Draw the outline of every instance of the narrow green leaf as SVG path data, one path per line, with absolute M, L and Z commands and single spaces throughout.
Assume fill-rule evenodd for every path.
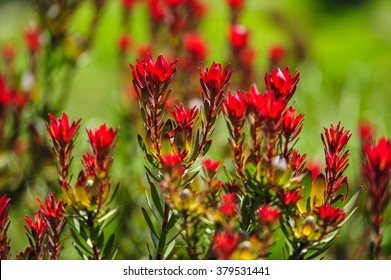
M 155 185 L 151 183 L 148 177 L 148 181 L 150 182 L 150 186 L 152 199 L 157 210 L 161 217 L 165 216 L 164 215 L 163 206 L 160 197 L 156 188 Z
M 361 192 L 361 186 L 357 191 L 351 198 L 347 204 L 343 207 L 344 212 L 347 213 L 351 210 L 356 203 Z
M 81 250 L 78 245 L 74 242 L 72 242 L 72 244 L 75 249 L 82 259 L 87 260 L 88 260 L 88 258 Z
M 154 209 L 155 208 L 153 208 L 151 203 L 146 189 L 144 189 L 144 193 L 146 198 L 147 204 L 155 219 L 159 224 L 160 226 L 162 223 L 160 218 L 159 220 L 159 218 Z
M 149 228 L 150 228 L 152 234 L 153 233 L 157 238 L 158 236 L 155 229 L 149 216 L 145 208 L 143 206 L 142 209 L 143 215 L 146 221 Z
M 153 174 L 153 172 L 146 166 L 144 166 L 145 169 L 148 175 L 152 177 L 155 181 L 159 182 L 161 180 L 157 177 L 160 175 L 155 174 L 157 175 Z
M 228 180 L 229 181 L 233 181 L 234 179 L 233 177 L 227 169 L 226 166 L 223 166 L 223 169 L 224 173 L 226 176 Z
M 77 235 L 77 234 L 72 227 L 71 229 L 70 227 L 70 231 L 75 244 L 76 244 L 86 252 L 90 252 L 90 251 L 82 242 Z
M 138 142 L 140 147 L 145 154 L 149 153 L 147 151 L 146 145 L 141 135 L 139 133 L 138 135 Z
M 175 241 L 174 239 L 171 243 L 169 243 L 164 254 L 164 255 L 163 259 L 167 259 L 168 258 L 175 247 L 176 242 Z
M 212 142 L 212 141 L 210 138 L 205 144 L 205 145 L 202 151 L 202 155 L 205 156 L 209 150 L 211 146 Z
M 112 258 L 113 249 L 114 247 L 115 235 L 113 232 L 107 241 L 103 251 L 103 257 L 104 259 L 108 259 Z
M 156 250 L 158 249 L 158 240 L 156 236 L 154 236 L 154 233 L 153 235 L 151 231 L 150 233 L 150 237 L 151 235 L 152 242 Z
M 173 214 L 172 214 L 167 224 L 166 230 L 169 231 L 175 226 L 177 221 L 179 217 Z
M 109 210 L 106 214 L 97 220 L 99 224 L 100 224 L 106 220 L 111 216 L 115 214 L 117 212 L 117 208 L 112 208 L 114 209 Z
M 149 246 L 147 242 L 146 244 L 149 255 L 149 260 L 153 260 L 153 259 Z

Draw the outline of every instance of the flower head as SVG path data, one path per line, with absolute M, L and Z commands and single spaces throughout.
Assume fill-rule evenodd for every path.
M 232 71 L 230 68 L 230 65 L 228 65 L 223 69 L 221 64 L 213 62 L 210 68 L 199 69 L 198 72 L 200 76 L 201 85 L 203 86 L 204 93 L 207 99 L 211 99 L 212 95 L 215 97 L 220 94 L 224 91 L 228 84 L 231 77 Z
M 202 163 L 205 170 L 209 175 L 211 177 L 213 177 L 216 173 L 220 165 L 220 161 L 218 160 L 214 160 L 209 158 L 205 158 Z
M 190 55 L 193 59 L 194 60 L 198 62 L 203 60 L 206 56 L 207 51 L 206 44 L 204 40 L 199 34 L 195 33 L 187 33 L 184 37 L 183 41 L 186 49 Z
M 286 49 L 282 46 L 278 45 L 274 45 L 270 47 L 269 52 L 269 57 L 271 64 L 275 65 L 276 64 L 277 64 L 283 59 L 286 54 Z
M 39 199 L 37 199 L 39 204 L 40 204 L 40 208 L 42 213 L 46 218 L 50 220 L 51 219 L 56 220 L 60 222 L 64 217 L 65 211 L 64 204 L 64 200 L 62 199 L 57 202 L 56 201 L 54 194 L 52 192 L 49 194 L 49 198 L 45 198 L 45 204 Z
M 249 33 L 247 29 L 243 26 L 238 24 L 236 24 L 230 27 L 230 43 L 233 48 L 238 50 L 246 48 L 248 44 L 249 37 Z
M 337 225 L 344 220 L 345 216 L 345 212 L 341 209 L 336 207 L 331 206 L 329 203 L 326 204 L 319 207 L 319 216 L 323 221 L 325 224 L 330 225 Z
M 49 113 L 50 122 L 47 125 L 47 129 L 50 137 L 53 143 L 58 143 L 59 146 L 64 147 L 70 144 L 74 139 L 78 131 L 81 120 L 75 121 L 69 124 L 68 117 L 64 112 L 61 117 L 62 118 L 57 119 L 51 114 Z
M 282 124 L 283 133 L 284 133 L 286 137 L 293 139 L 295 139 L 300 132 L 302 128 L 303 122 L 304 117 L 302 113 L 296 116 L 296 110 L 292 107 L 291 107 L 287 109 L 283 115 Z
M 4 260 L 8 258 L 9 257 L 10 247 L 10 240 L 8 239 L 7 232 L 10 224 L 9 217 L 9 211 L 10 203 L 9 205 L 10 200 L 11 199 L 6 196 L 8 195 L 3 195 L 0 199 L 0 260 Z
M 124 53 L 128 51 L 131 46 L 132 40 L 131 42 L 131 37 L 127 34 L 123 34 L 119 37 L 118 42 L 118 47 L 120 51 L 120 52 Z
M 241 236 L 237 233 L 233 233 L 229 230 L 227 230 L 223 232 L 217 232 L 214 236 L 212 242 L 213 246 L 212 244 L 213 251 L 218 259 L 222 260 L 227 259 L 229 259 L 236 249 L 239 243 L 240 237 Z
M 292 76 L 290 72 L 288 66 L 281 71 L 279 68 L 273 68 L 271 72 L 265 74 L 265 79 L 266 85 L 268 90 L 274 92 L 277 98 L 281 98 L 281 97 L 287 101 L 290 100 L 294 93 L 299 80 L 299 74 L 301 73 L 297 72 Z
M 12 62 L 15 56 L 15 45 L 11 44 L 6 44 L 2 49 L 2 56 L 5 62 L 8 63 Z
M 183 128 L 190 127 L 192 128 L 194 124 L 195 120 L 197 116 L 198 110 L 196 106 L 190 109 L 186 109 L 183 104 L 179 104 L 181 105 L 175 105 L 174 109 L 170 112 L 176 123 L 182 127 Z
M 121 3 L 124 8 L 128 10 L 131 9 L 134 5 L 136 1 L 137 0 L 121 0 Z
M 268 204 L 262 205 L 264 206 L 259 207 L 258 212 L 259 220 L 260 220 L 262 224 L 269 225 L 269 226 L 274 224 L 279 219 L 280 215 L 280 211 L 277 207 L 273 207 Z
M 225 114 L 227 114 L 230 120 L 234 123 L 240 122 L 240 120 L 243 120 L 245 116 L 244 113 L 246 109 L 245 99 L 240 91 L 238 91 L 234 94 L 228 93 L 228 95 L 224 102 L 224 110 Z
M 27 28 L 25 34 L 25 43 L 26 41 L 27 48 L 30 52 L 31 53 L 36 53 L 40 50 L 41 46 L 40 35 L 40 31 L 36 25 L 34 24 L 30 24 Z
M 108 128 L 107 128 L 106 124 L 102 124 L 98 129 L 91 130 L 87 130 L 87 132 L 89 139 L 95 155 L 97 155 L 99 161 L 99 158 L 103 158 L 107 156 L 111 153 L 115 146 L 116 142 L 116 136 L 118 132 L 118 129 Z
M 241 9 L 243 7 L 245 0 L 226 0 L 226 1 L 232 9 Z
M 47 224 L 40 211 L 36 211 L 34 216 L 34 220 L 30 220 L 32 219 L 28 216 L 25 216 L 25 220 L 27 224 L 25 227 L 27 231 L 31 236 L 36 243 L 37 247 L 39 247 L 43 240 L 45 236 L 47 227 Z
M 287 206 L 293 205 L 301 199 L 302 195 L 298 192 L 300 190 L 291 190 L 287 189 L 289 190 L 283 191 L 282 197 L 282 201 L 286 207 Z

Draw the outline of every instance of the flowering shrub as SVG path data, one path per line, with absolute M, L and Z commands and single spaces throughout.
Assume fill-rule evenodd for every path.
M 0 199 L 0 259 L 65 259 L 72 250 L 82 259 L 109 259 L 133 257 L 155 259 L 306 259 L 321 258 L 341 246 L 341 238 L 349 238 L 345 224 L 363 212 L 370 224 L 363 231 L 367 243 L 361 258 L 378 259 L 387 258 L 390 252 L 383 242 L 390 196 L 391 142 L 384 136 L 375 142 L 375 126 L 368 122 L 360 123 L 359 138 L 361 142 L 360 181 L 350 178 L 347 171 L 352 162 L 350 141 L 354 133 L 339 122 L 323 128 L 323 133 L 312 133 L 309 140 L 302 131 L 309 114 L 299 106 L 300 79 L 312 79 L 284 65 L 289 50 L 280 44 L 270 46 L 266 56 L 268 68 L 261 84 L 256 64 L 257 51 L 252 45 L 251 30 L 242 23 L 242 15 L 246 7 L 246 1 L 225 1 L 229 17 L 226 29 L 226 55 L 220 64 L 209 57 L 211 44 L 201 34 L 202 20 L 209 10 L 204 0 L 174 0 L 118 1 L 121 9 L 121 26 L 116 39 L 121 91 L 126 93 L 119 119 L 123 120 L 120 130 L 105 123 L 82 133 L 89 145 L 88 151 L 77 141 L 83 123 L 80 117 L 70 122 L 70 113 L 62 112 L 70 90 L 70 83 L 83 58 L 93 48 L 101 19 L 108 1 L 96 0 L 89 1 L 93 12 L 85 34 L 78 37 L 71 22 L 80 10 L 81 0 L 51 3 L 33 0 L 38 22 L 28 25 L 24 34 L 27 62 L 23 71 L 15 66 L 16 48 L 11 44 L 4 45 L 2 52 L 4 67 L 0 72 L 0 168 L 6 162 L 6 171 L 0 173 L 2 195 Z M 26 193 L 36 196 L 29 208 L 37 208 L 24 216 L 25 246 L 19 253 L 13 247 L 14 238 L 9 229 L 18 221 L 10 214 Z M 128 31 L 139 5 L 145 6 L 151 44 L 139 44 Z M 324 165 L 314 164 L 308 151 L 299 146 L 302 140 L 324 149 Z M 219 140 L 224 137 L 228 139 L 224 145 Z M 140 187 L 145 197 L 139 196 Z

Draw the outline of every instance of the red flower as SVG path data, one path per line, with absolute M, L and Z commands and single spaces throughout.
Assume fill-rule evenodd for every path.
M 292 169 L 294 169 L 296 175 L 301 173 L 304 167 L 305 162 L 306 154 L 301 155 L 296 149 L 293 149 L 290 155 L 289 163 Z
M 36 211 L 34 217 L 34 221 L 32 221 L 30 217 L 26 215 L 25 220 L 30 230 L 26 227 L 26 229 L 31 235 L 36 242 L 38 248 L 45 236 L 47 225 L 47 224 L 40 211 Z
M 243 7 L 245 0 L 226 0 L 226 1 L 230 6 L 233 9 L 241 9 Z
M 216 174 L 217 170 L 218 169 L 220 165 L 220 161 L 216 160 L 213 160 L 209 158 L 205 158 L 203 162 L 203 166 L 207 173 L 213 176 L 209 176 L 212 177 Z
M 233 96 L 230 92 L 224 102 L 224 111 L 228 116 L 233 123 L 238 122 L 244 118 L 244 113 L 246 109 L 246 105 L 243 96 L 240 91 L 237 91 Z
M 57 142 L 61 147 L 64 147 L 71 143 L 78 131 L 81 120 L 74 122 L 70 125 L 66 113 L 63 113 L 61 118 L 57 119 L 49 112 L 50 121 L 47 125 L 47 129 L 50 137 L 55 145 L 55 147 Z
M 11 199 L 6 196 L 8 195 L 4 194 L 0 199 L 0 240 L 1 240 L 8 228 L 8 213 L 10 204 L 9 203 Z
M 286 54 L 286 49 L 283 47 L 279 45 L 273 45 L 269 50 L 269 54 L 270 60 L 273 65 L 278 64 Z
M 235 193 L 229 193 L 227 194 L 226 194 L 221 197 L 222 203 L 222 204 L 219 209 L 220 211 L 224 216 L 231 217 L 236 213 L 237 203 L 237 197 Z
M 366 145 L 364 148 L 364 153 L 365 157 L 363 165 L 364 173 L 368 183 L 368 194 L 371 200 L 370 209 L 378 215 L 386 208 L 391 198 L 391 192 L 389 188 L 391 176 L 391 142 L 386 137 L 382 137 L 375 145 Z
M 87 130 L 87 133 L 92 147 L 95 155 L 98 157 L 98 161 L 103 158 L 109 155 L 112 151 L 113 150 L 116 143 L 116 136 L 118 132 L 118 129 L 114 130 L 113 128 L 107 128 L 106 124 L 102 124 L 98 129 L 91 130 Z
M 295 204 L 302 196 L 303 195 L 299 194 L 298 190 L 285 190 L 287 191 L 283 191 L 282 202 L 287 206 Z
M 271 225 L 273 225 L 279 219 L 280 215 L 280 210 L 276 207 L 272 207 L 268 204 L 266 204 L 260 207 L 259 206 L 258 212 L 259 218 L 262 224 Z
M 237 24 L 231 26 L 229 31 L 230 37 L 230 42 L 231 46 L 235 49 L 243 49 L 247 47 L 249 38 L 249 32 L 244 26 Z
M 28 50 L 32 53 L 36 53 L 40 50 L 41 46 L 40 35 L 40 31 L 36 25 L 34 24 L 30 24 L 27 28 L 25 34 L 25 40 L 27 47 Z
M 237 201 L 237 197 L 236 193 L 228 193 L 224 195 L 223 195 L 221 199 L 222 199 L 223 204 L 235 204 L 235 206 Z
M 296 110 L 290 106 L 283 115 L 282 126 L 283 132 L 287 138 L 295 139 L 300 132 L 302 128 L 303 122 L 304 117 L 303 114 L 296 116 Z
M 231 231 L 227 230 L 223 232 L 216 232 L 213 238 L 212 245 L 213 251 L 218 259 L 222 260 L 227 259 L 229 259 L 238 246 L 240 238 L 240 235 L 236 233 L 232 233 Z
M 258 97 L 258 107 L 263 118 L 267 120 L 276 120 L 280 119 L 283 112 L 286 107 L 287 103 L 284 99 L 278 99 L 273 92 L 270 91 L 260 95 L 260 97 Z
M 351 136 L 350 130 L 346 130 L 338 123 L 335 129 L 332 124 L 329 129 L 324 128 L 325 134 L 321 136 L 324 147 L 326 162 L 326 168 L 327 194 L 330 197 L 334 196 L 337 190 L 341 187 L 342 183 L 346 183 L 346 187 L 348 187 L 347 181 L 347 177 L 342 175 L 343 173 L 349 165 L 348 161 L 349 151 L 343 152 Z
M 119 37 L 118 41 L 118 45 L 120 52 L 124 52 L 123 53 L 128 51 L 131 45 L 131 37 L 127 34 L 123 34 Z
M 207 51 L 206 44 L 204 40 L 199 34 L 195 33 L 187 33 L 184 37 L 183 42 L 184 40 L 184 45 L 186 49 L 190 54 L 193 59 L 194 60 L 198 62 L 204 59 L 205 59 Z
M 41 211 L 48 220 L 53 219 L 59 221 L 61 221 L 64 217 L 65 212 L 64 205 L 64 200 L 62 199 L 57 203 L 54 195 L 52 192 L 49 194 L 49 198 L 45 199 L 45 206 L 43 203 L 40 199 L 37 199 L 40 205 Z
M 170 174 L 176 175 L 180 175 L 179 176 L 183 174 L 184 170 L 182 163 L 184 157 L 183 154 L 177 153 L 176 154 L 172 154 L 164 155 L 161 157 L 161 162 L 163 170 L 164 170 Z
M 345 216 L 345 212 L 341 209 L 332 206 L 328 203 L 325 205 L 323 205 L 319 207 L 319 215 L 325 224 L 330 225 L 337 225 L 344 220 Z
M 186 109 L 183 104 L 179 104 L 181 105 L 175 105 L 174 109 L 170 112 L 177 124 L 184 128 L 188 126 L 193 127 L 198 111 L 197 107 L 195 106 L 191 109 L 186 110 Z
M 275 92 L 277 98 L 283 97 L 287 102 L 292 97 L 296 89 L 297 84 L 298 84 L 300 72 L 296 72 L 292 77 L 291 75 L 288 66 L 282 71 L 278 68 L 273 68 L 271 73 L 265 73 L 265 79 L 266 85 L 268 90 Z
M 167 87 L 169 82 L 172 78 L 176 70 L 175 62 L 168 64 L 162 55 L 159 55 L 155 63 L 149 54 L 145 61 L 136 60 L 136 66 L 130 65 L 132 72 L 133 80 L 135 85 L 141 90 L 147 90 L 151 94 L 155 94 L 155 89 L 163 90 Z
M 204 68 L 198 70 L 200 77 L 201 83 L 203 87 L 204 93 L 210 100 L 211 94 L 215 95 L 219 95 L 227 86 L 229 82 L 232 72 L 228 64 L 223 70 L 221 64 L 213 62 L 210 68 Z

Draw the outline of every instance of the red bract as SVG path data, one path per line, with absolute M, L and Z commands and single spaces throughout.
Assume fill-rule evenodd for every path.
M 261 206 L 258 210 L 259 220 L 260 220 L 262 224 L 271 225 L 272 225 L 276 222 L 277 222 L 280 216 L 280 209 L 279 211 L 278 207 L 273 207 L 268 204 Z
M 57 203 L 54 195 L 52 192 L 49 194 L 49 198 L 45 199 L 45 204 L 39 199 L 37 199 L 40 205 L 41 211 L 46 218 L 56 220 L 60 222 L 64 217 L 65 212 L 64 205 L 64 200 L 62 199 L 58 202 Z
M 331 206 L 328 202 L 326 205 L 323 205 L 319 207 L 319 215 L 320 217 L 326 225 L 337 225 L 344 220 L 345 216 L 345 214 L 343 210 L 339 208 Z
M 207 51 L 206 44 L 204 40 L 199 34 L 195 33 L 189 33 L 184 36 L 183 42 L 186 49 L 194 60 L 198 62 L 204 59 L 205 59 Z
M 363 167 L 366 178 L 368 182 L 368 193 L 371 200 L 371 210 L 377 213 L 381 213 L 385 209 L 389 202 L 391 197 L 391 193 L 389 189 L 389 184 L 391 176 L 391 142 L 387 138 L 383 137 L 374 145 L 368 145 L 364 147 L 364 153 L 365 157 Z
M 328 198 L 334 199 L 336 192 L 342 185 L 344 182 L 346 185 L 346 191 L 348 191 L 347 177 L 342 175 L 343 173 L 349 165 L 348 161 L 349 151 L 344 151 L 347 144 L 351 136 L 350 130 L 346 130 L 338 123 L 335 128 L 332 124 L 329 129 L 324 128 L 325 134 L 321 136 L 324 147 L 326 162 L 326 167 L 325 169 L 326 173 L 327 189 L 326 193 Z
M 41 46 L 40 37 L 40 31 L 36 25 L 32 24 L 30 24 L 27 28 L 25 34 L 25 40 L 27 47 L 28 50 L 32 53 L 36 53 L 40 50 Z
M 216 232 L 213 238 L 212 245 L 213 251 L 218 259 L 222 260 L 227 259 L 229 259 L 237 247 L 240 239 L 240 235 L 236 233 L 232 233 L 231 231 L 227 230 L 223 232 Z
M 289 206 L 294 204 L 298 201 L 299 201 L 302 196 L 303 195 L 299 194 L 298 190 L 285 190 L 287 191 L 283 191 L 282 200 L 284 204 L 284 205 Z
M 0 72 L 0 106 L 8 105 L 12 97 L 11 93 L 6 85 L 5 81 Z
M 246 107 L 245 101 L 241 92 L 239 91 L 238 91 L 234 94 L 229 93 L 227 97 L 224 102 L 224 112 L 234 124 L 244 119 L 245 115 L 244 114 Z
M 136 60 L 136 66 L 130 65 L 132 72 L 133 80 L 135 85 L 141 90 L 148 90 L 150 94 L 155 94 L 155 89 L 161 89 L 161 87 L 165 88 L 173 76 L 176 70 L 176 62 L 168 64 L 162 55 L 159 55 L 155 63 L 150 55 L 145 61 Z
M 257 101 L 259 102 L 258 104 L 258 108 L 263 118 L 267 120 L 276 120 L 280 119 L 283 112 L 286 107 L 287 104 L 285 100 L 280 98 L 281 99 L 277 98 L 276 97 L 274 93 L 270 91 L 267 92 L 263 94 L 261 94 Z
M 36 245 L 39 247 L 45 235 L 47 224 L 40 211 L 36 211 L 34 217 L 34 221 L 32 221 L 30 217 L 26 215 L 25 220 L 30 230 L 26 227 L 26 230 L 31 233 L 31 235 L 36 242 Z
M 288 67 L 287 67 L 282 71 L 278 68 L 273 68 L 271 72 L 265 74 L 265 82 L 268 90 L 275 92 L 276 98 L 282 98 L 288 101 L 293 95 L 296 89 L 297 84 L 298 84 L 300 72 L 296 72 L 292 77 Z
M 93 149 L 94 153 L 98 158 L 102 158 L 108 156 L 112 151 L 115 146 L 116 142 L 115 140 L 118 132 L 118 129 L 114 130 L 113 128 L 107 128 L 106 124 L 102 124 L 98 129 L 91 130 L 87 130 L 88 138 L 89 136 L 90 143 Z
M 222 92 L 227 86 L 231 77 L 232 71 L 229 64 L 223 70 L 221 64 L 213 62 L 209 69 L 203 66 L 202 69 L 199 69 L 198 72 L 200 76 L 201 85 L 203 86 L 204 93 L 209 101 L 213 97 L 215 98 L 216 96 L 221 94 Z
M 66 146 L 70 143 L 77 133 L 79 128 L 79 126 L 81 119 L 75 122 L 74 120 L 70 126 L 66 113 L 63 113 L 61 118 L 57 119 L 50 113 L 49 112 L 50 121 L 47 125 L 47 129 L 50 137 L 52 139 L 53 143 L 58 143 L 61 147 L 65 147 Z
M 294 173 L 295 175 L 300 174 L 303 170 L 305 163 L 306 154 L 301 155 L 296 149 L 293 149 L 290 154 L 289 164 L 294 171 Z
M 161 160 L 162 168 L 169 173 L 174 173 L 172 172 L 179 173 L 176 175 L 181 175 L 184 171 L 182 164 L 183 159 L 183 155 L 179 153 L 175 153 L 177 154 L 162 155 Z
M 302 128 L 303 122 L 304 117 L 303 114 L 298 114 L 300 115 L 296 116 L 296 111 L 294 108 L 290 107 L 283 115 L 282 123 L 282 127 L 284 135 L 288 138 L 295 139 L 300 132 Z
M 198 113 L 198 109 L 195 105 L 192 109 L 186 109 L 183 104 L 179 104 L 181 105 L 175 105 L 174 109 L 170 112 L 172 116 L 177 124 L 184 128 L 188 126 L 192 128 L 193 126 Z
M 216 160 L 213 160 L 209 158 L 208 158 L 203 161 L 203 166 L 208 173 L 208 174 L 213 175 L 217 172 L 217 168 L 218 169 L 220 165 L 220 161 Z
M 230 37 L 230 43 L 234 49 L 243 49 L 247 47 L 249 38 L 249 33 L 247 29 L 243 26 L 238 24 L 231 26 L 229 31 Z

